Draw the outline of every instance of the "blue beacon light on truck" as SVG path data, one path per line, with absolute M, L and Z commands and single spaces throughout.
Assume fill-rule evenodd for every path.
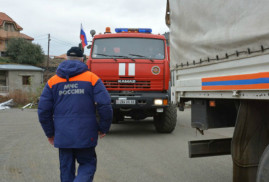
M 152 33 L 152 29 L 148 28 L 136 28 L 138 29 L 130 28 L 116 28 L 115 31 L 117 33 L 125 33 L 123 32 L 127 33 L 131 33 L 135 32 L 142 33 Z
M 143 28 L 145 29 L 138 29 L 140 33 L 152 33 L 152 29 L 148 28 Z

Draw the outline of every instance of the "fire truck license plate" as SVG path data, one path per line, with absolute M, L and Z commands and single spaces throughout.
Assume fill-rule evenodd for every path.
M 120 100 L 116 100 L 116 104 L 135 104 L 136 103 L 135 100 L 131 100 L 119 99 Z

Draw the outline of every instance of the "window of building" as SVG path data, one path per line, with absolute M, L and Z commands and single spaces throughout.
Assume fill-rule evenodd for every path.
M 8 28 L 9 26 L 6 22 L 4 26 L 5 31 L 8 31 Z
M 7 57 L 6 52 L 2 51 L 1 53 L 0 51 L 0 57 L 6 57 L 6 55 Z
M 6 71 L 0 71 L 0 86 L 6 86 Z
M 14 30 L 14 25 L 12 24 L 10 24 L 10 31 L 13 32 L 14 32 L 15 28 Z
M 22 76 L 22 84 L 25 85 L 31 85 L 31 77 L 29 76 Z
M 14 24 L 9 23 L 5 23 L 4 27 L 5 31 L 11 31 L 11 32 L 15 31 Z

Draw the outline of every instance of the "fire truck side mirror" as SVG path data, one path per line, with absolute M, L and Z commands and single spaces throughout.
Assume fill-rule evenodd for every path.
M 95 30 L 91 30 L 90 33 L 92 37 L 96 34 L 96 31 Z
M 87 48 L 87 49 L 91 49 L 92 45 L 88 45 Z

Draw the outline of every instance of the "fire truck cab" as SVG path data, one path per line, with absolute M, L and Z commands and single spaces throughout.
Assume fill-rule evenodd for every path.
M 116 28 L 115 33 L 111 33 L 109 27 L 104 34 L 96 35 L 93 37 L 89 59 L 86 61 L 89 69 L 100 77 L 110 94 L 114 115 L 113 123 L 119 123 L 119 121 L 124 121 L 126 116 L 130 117 L 135 120 L 141 120 L 147 117 L 153 117 L 156 129 L 159 132 L 169 133 L 173 131 L 176 125 L 177 118 L 175 105 L 171 103 L 170 99 L 169 84 L 170 78 L 169 59 L 168 50 L 165 37 L 162 35 L 157 35 L 151 34 L 152 30 L 147 28 L 145 29 L 139 28 L 141 29 Z

